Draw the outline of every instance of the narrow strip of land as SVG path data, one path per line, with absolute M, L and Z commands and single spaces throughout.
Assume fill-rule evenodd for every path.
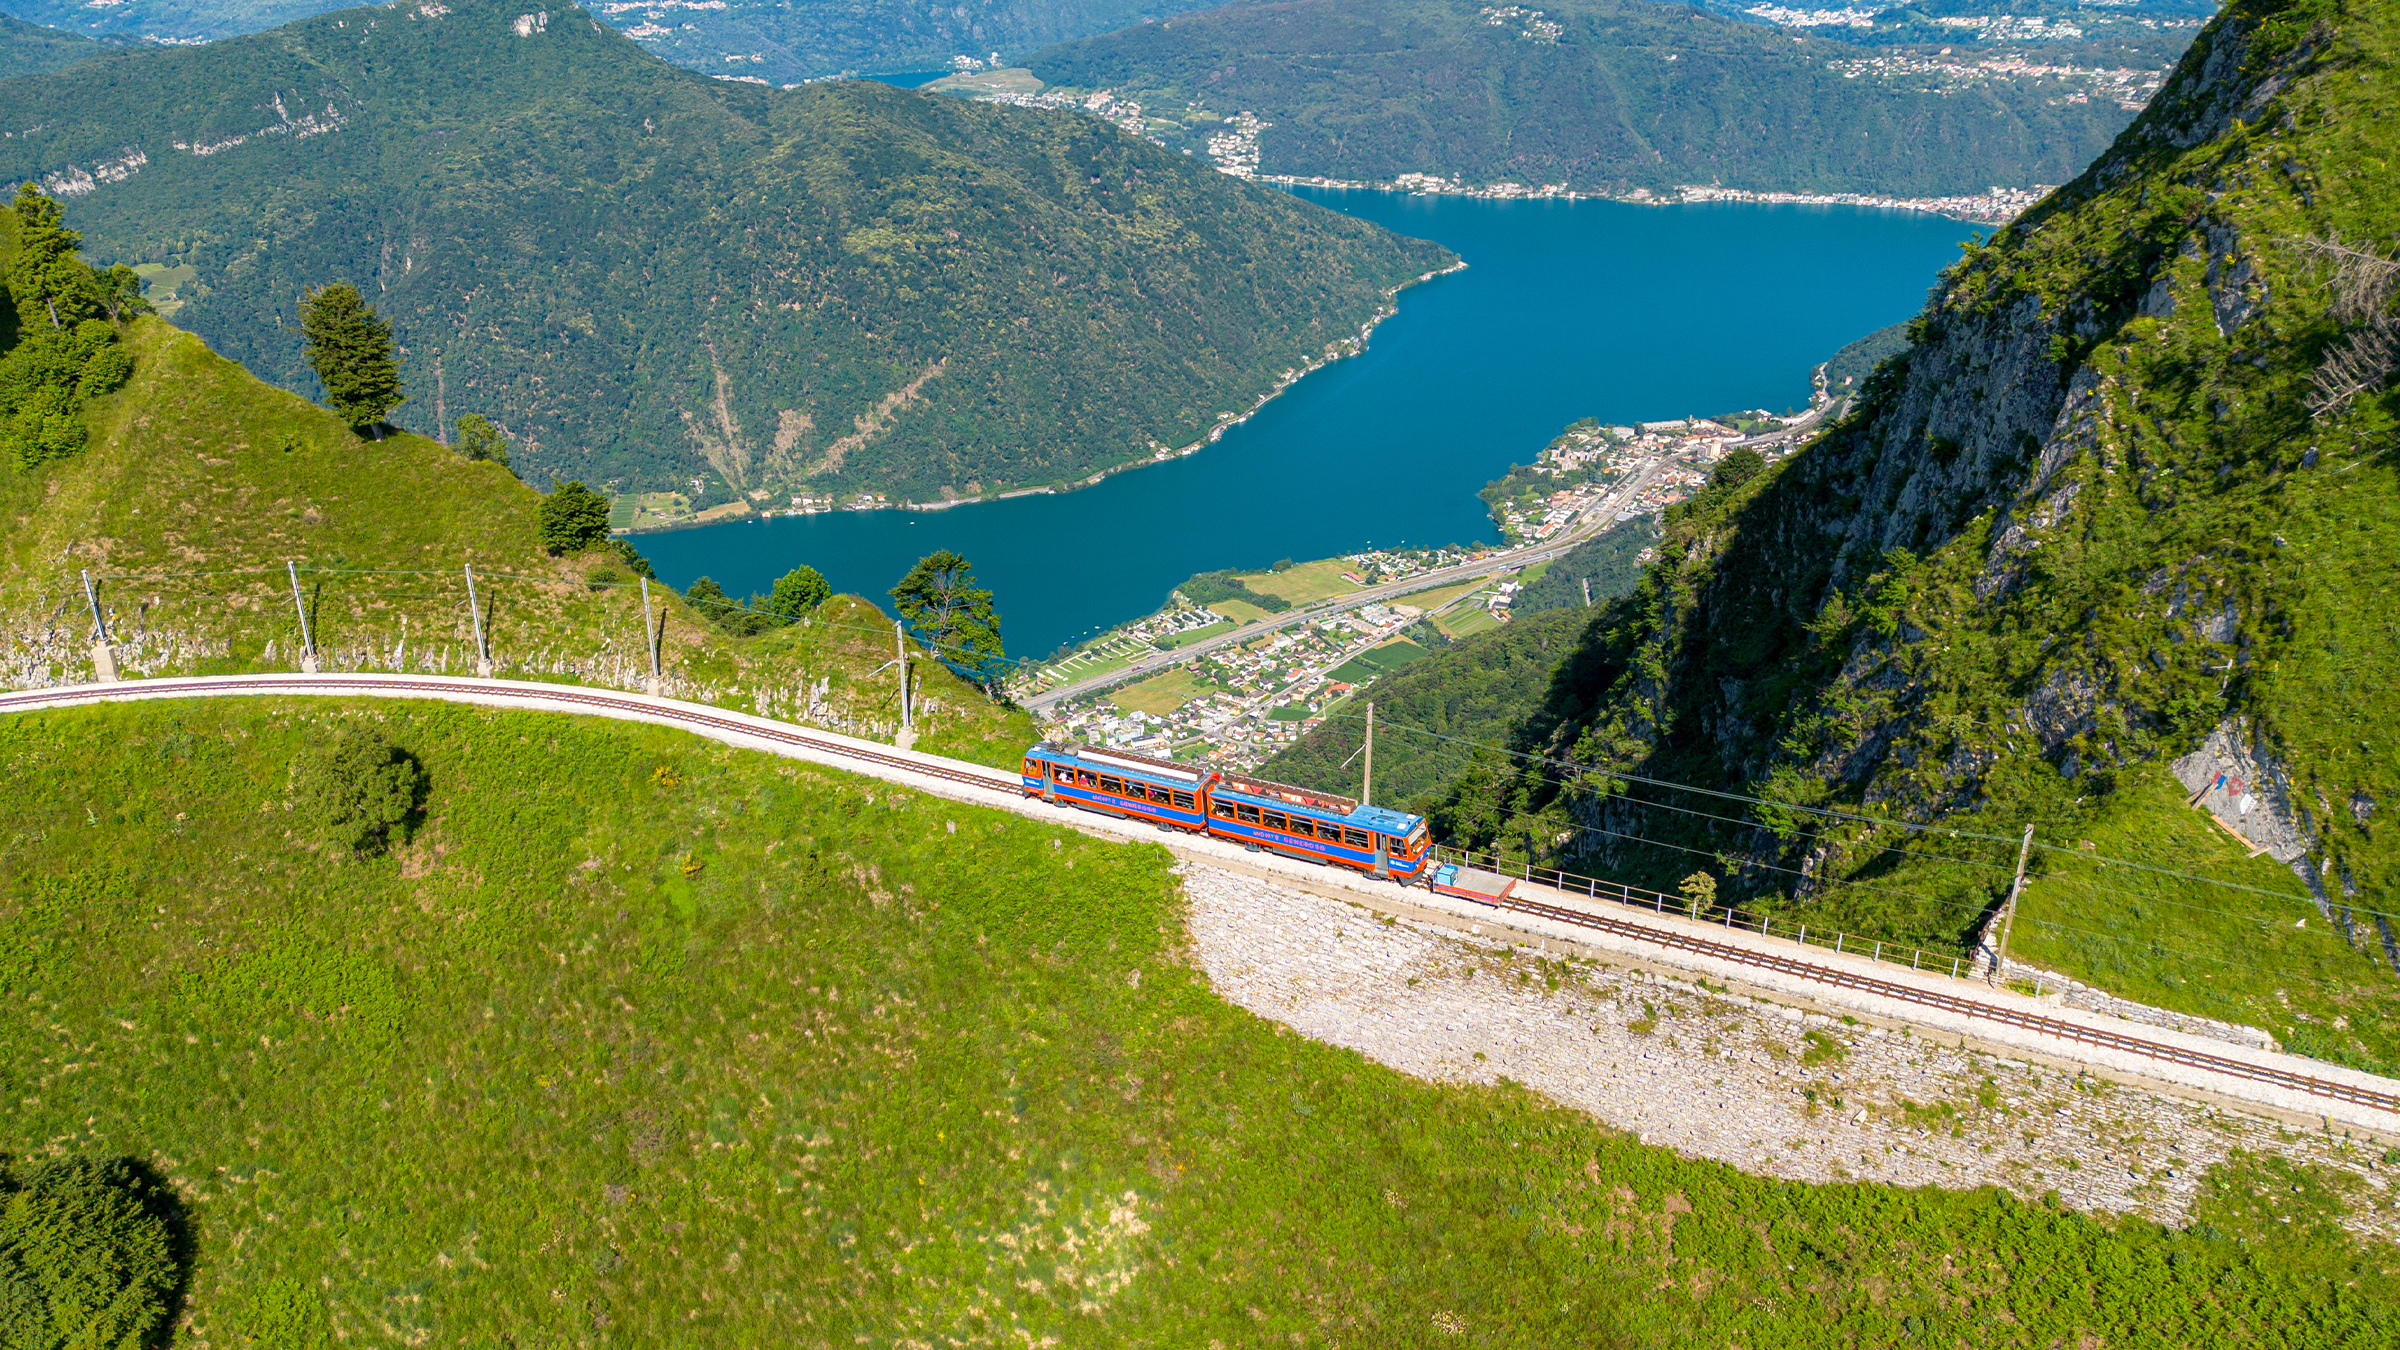
M 1122 683 L 1129 683 L 1189 662 L 1228 645 L 1244 644 L 1278 631 L 1366 605 L 1497 573 L 1517 570 L 1559 556 L 1612 524 L 1617 514 L 1668 461 L 1653 461 L 1602 503 L 1585 512 L 1576 523 L 1551 540 L 1350 593 L 1273 616 L 1181 648 L 1143 656 L 1126 666 L 1026 697 L 1022 706 L 1037 711 Z

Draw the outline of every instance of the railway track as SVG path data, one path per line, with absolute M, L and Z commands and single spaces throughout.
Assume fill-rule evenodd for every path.
M 1875 977 L 1829 965 L 1759 951 L 1690 934 L 1514 895 L 1480 904 L 1601 932 L 1981 1020 L 1991 1021 L 2087 1045 L 2225 1075 L 2287 1090 L 2366 1106 L 2400 1115 L 2400 1095 L 2330 1081 L 2293 1071 L 2222 1056 Z
M 179 697 L 266 696 L 400 696 L 599 715 L 690 729 L 704 734 L 777 745 L 913 777 L 1021 798 L 1016 777 L 929 755 L 896 752 L 762 718 L 697 705 L 581 687 L 420 676 L 306 675 L 173 678 L 0 693 L 0 714 L 65 706 Z M 2399 1115 L 2400 1094 L 2353 1085 L 1940 991 L 1623 918 L 1512 895 L 1488 907 L 2026 1031 L 2042 1036 Z M 1178 838 L 1166 842 L 1172 850 L 1205 852 Z

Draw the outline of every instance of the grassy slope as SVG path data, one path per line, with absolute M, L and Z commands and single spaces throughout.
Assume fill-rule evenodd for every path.
M 2315 426 L 2301 402 L 2319 357 L 2341 334 L 2328 316 L 2325 271 L 2294 244 L 2309 234 L 2388 240 L 2400 219 L 2388 172 L 2400 131 L 2400 19 L 2389 7 L 2300 0 L 2239 4 L 2205 34 L 2166 93 L 2095 170 L 1953 269 L 1913 334 L 1917 346 L 1817 445 L 1737 492 L 1711 492 L 1675 517 L 1658 566 L 1591 647 L 1580 690 L 1593 709 L 1540 747 L 1675 780 L 1941 823 L 1984 838 L 1821 827 L 1760 809 L 1746 828 L 1720 807 L 1637 792 L 1610 802 L 1542 780 L 1466 814 L 1471 831 L 1512 843 L 1581 822 L 1661 842 L 1662 848 L 1599 846 L 1597 862 L 1668 883 L 1709 857 L 1737 873 L 1751 901 L 1829 927 L 1964 945 L 2005 891 L 2018 828 L 2038 827 L 2026 954 L 2169 1005 L 2260 1024 L 2311 1052 L 2391 1067 L 2400 1048 L 2400 1003 L 2372 911 L 2392 911 L 2400 858 L 2390 831 L 2338 805 L 2400 795 L 2400 691 L 2386 659 L 2395 622 L 2395 394 L 2388 392 Z M 2350 911 L 2347 935 L 2288 870 L 2220 854 L 2158 767 L 2227 717 L 2246 719 L 2285 766 L 2317 838 L 2302 866 Z M 2085 838 L 2128 861 L 2196 874 L 2184 878 L 2085 861 Z M 2091 423 L 2056 418 L 2071 380 L 2090 392 Z M 2231 641 L 2211 641 L 2197 621 L 2232 606 Z
M 472 672 L 475 654 L 462 566 L 474 563 L 499 674 L 638 688 L 643 677 L 641 598 L 630 577 L 594 558 L 551 560 L 538 547 L 535 492 L 495 465 L 474 463 L 412 434 L 362 442 L 327 411 L 261 383 L 186 332 L 143 318 L 126 335 L 137 362 L 131 383 L 91 409 L 92 445 L 80 455 L 29 474 L 0 472 L 0 622 L 10 683 L 89 678 L 88 625 L 77 573 L 94 572 L 127 675 L 294 668 L 298 631 L 283 563 L 302 565 L 325 668 Z M 651 602 L 668 616 L 663 661 L 671 693 L 772 715 L 800 714 L 804 684 L 827 679 L 835 723 L 879 735 L 897 718 L 893 681 L 868 674 L 890 656 L 889 620 L 862 599 L 831 601 L 809 626 L 736 640 L 710 630 L 669 591 L 654 586 Z M 927 661 L 923 689 L 933 699 L 924 749 L 1006 764 L 1034 738 L 1028 717 L 999 708 Z
M 1152 439 L 1180 446 L 1361 326 L 1391 288 L 1451 261 L 1447 251 L 1231 178 L 1073 112 L 997 108 L 848 80 L 780 91 L 671 68 L 580 11 L 560 8 L 530 34 L 513 32 L 522 9 L 493 0 L 347 11 L 197 48 L 144 49 L 0 87 L 0 175 L 43 177 L 145 155 L 140 171 L 74 200 L 69 213 L 99 259 L 195 266 L 198 282 L 175 318 L 265 379 L 312 392 L 292 309 L 301 290 L 345 277 L 367 290 L 411 357 L 399 424 L 430 433 L 442 414 L 486 414 L 509 431 L 529 478 L 577 477 L 631 491 L 716 475 L 730 488 L 877 488 L 914 501 L 1068 481 L 1150 456 Z
M 2394 1252 L 2353 1248 L 2318 1218 L 2330 1201 L 2312 1176 L 2240 1168 L 2219 1179 L 2194 1233 L 2085 1219 L 1978 1193 L 1768 1183 L 1640 1145 L 1514 1090 L 1426 1086 L 1228 1008 L 1176 954 L 1178 921 L 1166 856 L 642 727 L 477 709 L 309 702 L 107 708 L 0 720 L 0 984 L 0 1149 L 121 1151 L 153 1159 L 189 1204 L 199 1253 L 181 1341 L 241 1345 L 268 1278 L 320 1290 L 347 1344 L 720 1346 L 737 1344 L 1430 1345 L 2365 1345 L 2400 1325 Z M 423 759 L 433 783 L 422 825 L 392 856 L 345 862 L 310 846 L 281 805 L 291 761 L 352 720 L 375 722 Z

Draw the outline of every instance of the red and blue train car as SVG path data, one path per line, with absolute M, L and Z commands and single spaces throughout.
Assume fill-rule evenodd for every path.
M 1428 863 L 1429 835 L 1422 817 L 1297 787 L 1120 751 L 1044 743 L 1028 749 L 1023 761 L 1021 783 L 1028 796 L 1239 842 L 1247 847 L 1344 867 L 1409 883 L 1423 875 Z

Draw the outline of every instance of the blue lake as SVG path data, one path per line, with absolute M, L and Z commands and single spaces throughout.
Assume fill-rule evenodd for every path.
M 1311 200 L 1451 247 L 1470 267 L 1406 291 L 1361 356 L 1320 369 L 1198 454 L 1111 477 L 1094 488 L 930 512 L 841 512 L 644 535 L 635 540 L 665 580 L 681 588 L 705 573 L 736 596 L 764 590 L 797 563 L 814 564 L 834 586 L 878 601 L 919 557 L 945 546 L 966 556 L 993 592 L 1010 653 L 1033 656 L 1155 609 L 1174 586 L 1198 571 L 1329 556 L 1370 546 L 1432 546 L 1498 537 L 1475 493 L 1514 464 L 1529 462 L 1566 424 L 1590 415 L 1612 423 L 1806 405 L 1809 371 L 1845 343 L 1913 314 L 1972 226 L 1926 215 L 1855 208 L 1718 204 L 1656 208 L 1609 202 L 1509 202 L 1302 190 Z M 1065 539 L 1104 565 L 1063 572 L 1057 549 Z M 1335 480 L 1358 485 L 1341 496 L 1320 489 Z

